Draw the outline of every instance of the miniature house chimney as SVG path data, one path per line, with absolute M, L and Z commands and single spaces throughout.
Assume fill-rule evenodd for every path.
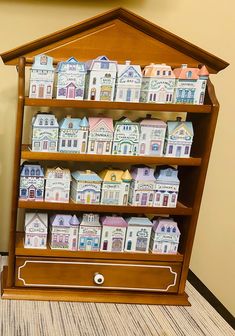
M 179 116 L 177 116 L 176 119 L 176 121 L 181 122 L 182 118 Z
M 183 69 L 187 68 L 187 64 L 182 64 L 181 67 Z
M 146 118 L 149 119 L 151 119 L 152 115 L 150 114 L 146 114 Z
M 130 60 L 126 60 L 125 63 L 126 65 L 130 65 L 131 63 L 131 61 Z

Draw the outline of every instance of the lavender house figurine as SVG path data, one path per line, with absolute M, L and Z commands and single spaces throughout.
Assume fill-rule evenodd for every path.
M 101 225 L 99 221 L 99 215 L 97 214 L 90 213 L 88 214 L 83 214 L 82 220 L 80 224 L 79 233 L 78 249 L 80 250 L 91 251 L 99 251 L 100 246 L 101 230 Z
M 79 221 L 76 215 L 71 216 L 71 215 L 58 214 L 53 216 L 50 219 L 50 243 L 51 249 L 55 249 L 66 250 L 76 251 L 77 249 L 78 243 L 78 239 Z
M 100 200 L 101 190 L 101 186 L 102 180 L 96 173 L 89 170 L 84 170 L 86 171 L 76 171 L 72 173 L 71 197 L 71 198 L 75 203 L 86 204 L 99 204 Z
M 39 164 L 27 162 L 24 162 L 21 167 L 20 178 L 20 185 L 19 196 L 20 200 L 38 201 L 42 201 L 43 200 L 44 192 L 44 174 L 43 169 Z
M 127 223 L 122 217 L 116 216 L 106 216 L 101 218 L 101 222 L 103 226 L 102 231 L 101 243 L 101 247 L 100 250 L 103 251 L 118 252 L 122 252 L 124 247 L 125 237 L 126 233 Z
M 53 58 L 43 54 L 34 57 L 34 62 L 30 71 L 30 79 L 29 98 L 37 98 L 44 99 L 42 98 L 51 99 L 52 97 L 53 89 L 54 75 Z
M 58 140 L 59 126 L 56 117 L 51 113 L 43 113 L 39 112 L 33 117 L 32 122 L 32 151 L 45 152 L 56 152 L 57 150 L 58 144 Z
M 79 118 L 72 118 L 68 116 L 62 120 L 59 125 L 60 129 L 59 130 L 59 151 L 61 152 L 80 153 L 86 153 L 87 148 L 88 136 L 89 126 L 87 120 L 85 116 L 82 120 Z
M 70 57 L 69 59 L 63 62 L 59 62 L 57 66 L 56 73 L 57 77 L 56 84 L 56 99 L 63 99 L 82 100 L 84 96 L 85 84 L 85 75 L 86 77 L 85 63 L 77 61 L 74 57 Z
M 177 224 L 173 219 L 169 218 L 163 218 L 159 217 L 153 221 L 153 227 L 150 244 L 150 249 L 152 253 L 167 254 L 176 254 L 178 250 L 178 246 L 180 237 L 180 232 L 178 228 Z
M 113 133 L 114 131 L 113 126 L 113 122 L 112 118 L 91 117 L 90 119 L 89 117 L 89 137 L 87 153 L 90 154 L 111 154 L 113 138 Z
M 24 224 L 25 232 L 24 247 L 27 248 L 47 249 L 47 237 L 48 221 L 47 214 L 43 213 L 26 213 L 25 216 L 25 226 Z
M 125 246 L 124 250 L 126 251 L 135 252 L 148 252 L 151 233 L 152 225 L 152 223 L 148 218 L 144 217 L 131 217 L 126 220 L 128 224 L 127 232 L 126 235 Z
M 177 175 L 178 173 L 177 169 L 169 167 L 161 167 L 161 168 L 157 170 L 155 175 L 156 179 L 156 192 L 154 200 L 154 206 L 159 207 L 176 207 L 177 203 L 178 194 L 179 186 L 180 182 Z
M 70 184 L 71 180 L 71 175 L 69 169 L 63 169 L 59 167 L 55 167 L 57 168 L 48 168 L 46 171 L 45 178 L 46 182 L 45 187 L 45 201 L 50 202 L 55 202 L 68 203 L 69 201 Z
M 136 206 L 153 206 L 154 199 L 156 187 L 156 180 L 154 176 L 154 169 L 151 168 L 146 166 L 137 166 L 132 168 L 131 173 L 132 180 L 130 188 L 129 203 L 130 204 Z

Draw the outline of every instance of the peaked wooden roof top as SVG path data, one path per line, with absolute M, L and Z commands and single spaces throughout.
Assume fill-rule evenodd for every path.
M 123 63 L 127 60 L 131 60 L 133 64 L 147 65 L 152 62 L 157 63 L 166 63 L 174 67 L 178 66 L 184 62 L 193 67 L 202 64 L 206 65 L 210 73 L 216 73 L 229 65 L 227 62 L 190 43 L 143 18 L 123 8 L 118 8 L 104 13 L 49 35 L 43 37 L 1 54 L 4 64 L 15 65 L 18 63 L 18 58 L 24 56 L 30 64 L 34 55 L 45 53 L 50 56 L 54 57 L 56 61 L 65 60 L 72 56 L 81 61 L 85 61 L 89 59 L 95 58 L 100 55 L 105 55 L 114 60 Z

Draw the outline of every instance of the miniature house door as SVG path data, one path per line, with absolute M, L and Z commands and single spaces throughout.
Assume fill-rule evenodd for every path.
M 97 149 L 97 154 L 103 154 L 103 150 L 104 144 L 103 142 L 98 142 Z
M 67 87 L 67 97 L 70 99 L 74 99 L 75 97 L 75 86 L 71 84 Z
M 49 141 L 45 140 L 43 142 L 43 150 L 47 150 L 48 148 L 48 142 Z
M 131 90 L 130 87 L 127 91 L 126 101 L 131 101 Z
M 86 250 L 88 251 L 92 250 L 92 238 L 87 238 L 86 245 Z
M 112 251 L 121 251 L 122 247 L 122 238 L 114 238 L 112 242 Z
M 39 86 L 39 98 L 43 98 L 44 96 L 44 86 L 45 85 L 41 84 Z
M 163 206 L 167 206 L 168 204 L 169 195 L 164 195 L 163 200 Z
M 176 153 L 176 157 L 180 157 L 181 155 L 181 151 L 182 147 L 181 146 L 177 146 Z
M 91 94 L 90 98 L 91 100 L 95 100 L 96 96 L 96 89 L 94 88 L 91 89 Z
M 33 186 L 32 185 L 29 189 L 29 198 L 31 199 L 35 199 L 35 194 L 36 190 L 35 192 L 35 187 Z
M 143 193 L 142 196 L 141 201 L 141 205 L 146 205 L 147 203 L 148 194 L 147 193 Z

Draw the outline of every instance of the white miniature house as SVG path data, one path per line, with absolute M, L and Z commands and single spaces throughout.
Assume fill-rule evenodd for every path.
M 113 137 L 114 130 L 113 126 L 113 122 L 112 118 L 96 117 L 91 117 L 87 120 L 89 120 L 89 137 L 87 153 L 90 154 L 111 154 L 112 149 Z
M 85 80 L 86 74 L 85 63 L 77 61 L 74 57 L 70 57 L 68 60 L 58 63 L 56 70 L 56 78 L 57 76 L 56 85 L 56 99 L 60 99 L 82 100 L 84 96 L 85 86 Z
M 71 199 L 76 203 L 83 204 L 99 204 L 100 200 L 102 179 L 94 172 L 89 170 L 81 171 L 80 172 L 79 170 L 72 173 L 71 195 Z
M 51 113 L 43 113 L 39 112 L 33 117 L 32 122 L 32 151 L 45 152 L 55 152 L 57 151 L 58 143 L 59 125 L 55 116 Z
M 169 218 L 163 218 L 159 217 L 159 218 L 153 220 L 153 227 L 150 244 L 150 249 L 152 253 L 167 254 L 177 254 L 180 236 L 180 232 L 178 228 L 177 224 L 173 219 Z
M 30 73 L 30 79 L 29 98 L 35 98 L 44 99 L 42 98 L 51 99 L 52 97 L 53 92 L 54 72 L 55 70 L 53 66 L 53 58 L 43 54 L 34 57 L 34 62 L 31 68 Z
M 70 186 L 71 178 L 70 170 L 68 169 L 63 169 L 59 167 L 55 167 L 57 168 L 49 168 L 46 170 L 45 177 L 46 182 L 45 185 L 45 201 L 48 202 L 55 202 L 68 203 L 69 201 Z
M 86 214 L 83 214 L 83 216 L 80 224 L 79 233 L 78 250 L 87 251 L 99 251 L 100 246 L 101 232 L 101 225 L 99 219 L 99 215 L 97 214 L 90 213 Z
M 152 226 L 152 222 L 146 217 L 131 217 L 127 219 L 126 220 L 128 224 L 126 235 L 125 246 L 124 250 L 126 251 L 133 252 L 148 252 Z
M 26 213 L 25 216 L 25 221 L 24 228 L 25 232 L 24 247 L 27 248 L 42 249 L 46 249 L 47 247 L 47 242 L 48 220 L 48 215 L 45 213 L 36 213 L 32 212 L 34 213 Z
M 116 92 L 115 90 L 115 101 L 126 102 L 139 102 L 141 85 L 142 77 L 141 69 L 140 65 L 132 65 L 130 61 L 126 61 L 125 64 L 118 64 L 117 67 Z
M 20 182 L 19 195 L 20 200 L 38 201 L 42 201 L 43 200 L 44 192 L 44 173 L 43 169 L 39 164 L 35 163 L 28 162 L 24 162 L 21 166 L 20 178 Z
M 100 56 L 95 59 L 86 62 L 86 68 L 87 72 L 86 83 L 85 99 L 91 100 L 102 101 L 113 101 L 114 97 L 115 85 L 117 69 L 117 62 L 109 60 L 106 56 Z
M 78 246 L 78 240 L 79 222 L 78 218 L 74 215 L 56 214 L 50 218 L 50 243 L 51 249 L 55 249 L 66 250 L 76 251 Z
M 59 124 L 59 147 L 58 145 L 59 152 L 82 153 L 86 153 L 87 147 L 88 138 L 88 134 L 89 128 L 88 121 L 85 116 L 83 119 L 77 118 L 72 118 L 68 116 L 62 120 Z
M 102 233 L 100 249 L 101 251 L 118 252 L 123 252 L 125 240 L 127 226 L 127 222 L 122 218 L 124 217 L 116 216 L 106 216 L 101 218 L 102 228 Z

